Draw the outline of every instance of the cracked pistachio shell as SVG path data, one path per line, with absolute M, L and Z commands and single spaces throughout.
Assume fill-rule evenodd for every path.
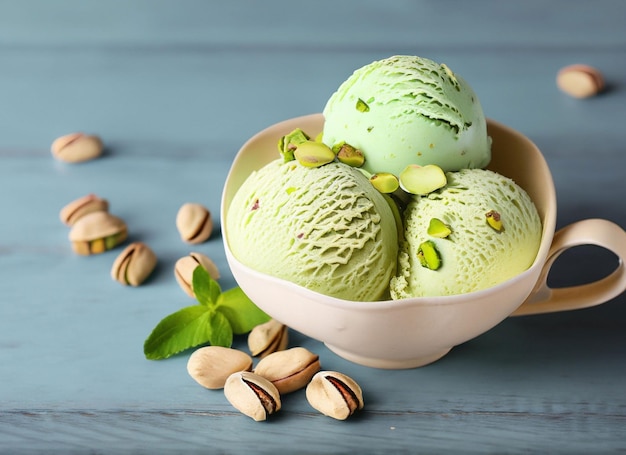
M 247 371 L 251 370 L 253 362 L 252 358 L 244 352 L 236 349 L 218 346 L 207 346 L 195 350 L 188 359 L 187 368 L 188 373 L 194 380 L 207 389 L 220 389 L 224 387 L 227 379 L 231 374 L 242 371 Z
M 320 365 L 319 356 L 302 347 L 296 347 L 289 349 L 272 353 L 260 360 L 254 370 L 255 373 L 271 381 L 277 388 L 281 394 L 286 394 L 303 388 L 320 369 Z
M 108 211 L 109 207 L 109 202 L 105 199 L 101 198 L 94 194 L 88 194 L 69 203 L 61 209 L 59 216 L 61 221 L 66 225 L 71 226 L 79 219 L 86 214 L 99 211 Z
M 208 257 L 202 253 L 192 252 L 187 256 L 180 258 L 176 263 L 174 269 L 175 278 L 180 286 L 186 294 L 193 298 L 195 297 L 192 287 L 193 273 L 197 266 L 202 266 L 214 280 L 218 280 L 221 277 L 219 271 L 215 263 Z
M 268 380 L 254 373 L 242 371 L 231 374 L 227 379 L 224 386 L 224 393 L 228 401 L 238 410 L 256 421 L 262 421 L 266 420 L 268 416 L 280 410 L 281 406 L 280 394 L 277 388 Z
M 54 158 L 62 161 L 74 163 L 95 159 L 101 155 L 103 150 L 103 144 L 101 140 L 98 136 L 81 133 L 73 133 L 58 138 L 51 144 L 51 152 Z
M 152 249 L 142 242 L 133 242 L 126 247 L 118 256 L 114 262 L 111 271 L 112 278 L 124 285 L 138 286 L 144 282 L 154 269 L 158 260 Z
M 356 412 L 364 407 L 363 395 L 360 386 L 351 378 L 341 373 L 334 371 L 321 371 L 314 376 L 306 389 L 306 397 L 310 405 L 315 409 L 327 416 L 340 420 L 345 420 Z
M 212 233 L 213 225 L 212 217 L 210 211 L 202 205 L 197 203 L 185 203 L 180 208 L 177 214 L 176 221 L 177 228 L 183 241 L 194 244 L 202 243 L 208 239 Z
M 107 212 L 101 211 L 89 213 L 77 220 L 72 227 L 69 234 L 69 239 L 72 243 L 72 247 L 77 254 L 86 255 L 102 253 L 115 247 L 124 241 L 127 237 L 127 226 L 123 220 Z
M 255 326 L 248 335 L 248 346 L 252 356 L 263 358 L 274 352 L 286 349 L 288 342 L 288 330 L 287 326 L 274 319 L 270 319 L 268 322 Z

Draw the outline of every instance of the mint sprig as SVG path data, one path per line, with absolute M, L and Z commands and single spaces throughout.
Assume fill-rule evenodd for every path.
M 161 320 L 153 330 L 144 343 L 144 354 L 147 359 L 154 360 L 164 359 L 190 348 L 209 343 L 215 346 L 231 347 L 233 340 L 233 336 L 246 333 L 257 325 L 268 321 L 270 317 L 256 306 L 238 286 L 223 292 L 219 285 L 201 265 L 194 269 L 192 280 L 192 288 L 199 304 L 183 308 Z

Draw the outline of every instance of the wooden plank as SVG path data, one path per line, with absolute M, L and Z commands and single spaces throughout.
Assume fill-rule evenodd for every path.
M 321 110 L 332 91 L 356 67 L 394 53 L 418 53 L 445 62 L 471 82 L 489 116 L 522 131 L 539 145 L 551 166 L 557 188 L 559 227 L 586 217 L 604 217 L 626 227 L 623 170 L 625 165 L 623 117 L 626 93 L 619 88 L 626 70 L 626 33 L 622 26 L 626 2 L 606 0 L 596 2 L 528 1 L 506 6 L 484 0 L 469 4 L 438 2 L 321 2 L 300 7 L 306 21 L 289 19 L 294 3 L 233 1 L 218 7 L 201 1 L 105 2 L 24 0 L 0 3 L 0 373 L 0 453 L 87 452 L 153 453 L 159 451 L 272 453 L 297 449 L 299 453 L 378 452 L 544 452 L 618 452 L 626 449 L 621 432 L 626 419 L 626 329 L 626 294 L 596 308 L 568 313 L 510 319 L 425 368 L 393 371 L 370 369 L 340 359 L 319 342 L 292 331 L 291 342 L 320 354 L 323 368 L 341 370 L 357 379 L 365 391 L 366 409 L 349 422 L 336 422 L 314 412 L 301 392 L 285 397 L 284 410 L 269 422 L 260 425 L 234 411 L 220 391 L 205 391 L 184 371 L 188 353 L 161 362 L 147 361 L 141 352 L 144 339 L 161 317 L 193 302 L 177 287 L 172 270 L 176 260 L 195 248 L 213 258 L 222 272 L 224 289 L 236 285 L 224 257 L 218 217 L 222 185 L 236 151 L 249 136 L 276 121 Z M 125 289 L 108 276 L 118 250 L 86 259 L 73 254 L 57 212 L 68 202 L 91 191 L 109 199 L 112 212 L 127 220 L 131 239 L 148 242 L 159 256 L 159 266 L 144 287 Z M 581 60 L 603 70 L 610 90 L 591 100 L 574 100 L 559 92 L 553 79 L 560 67 Z M 558 263 L 550 280 L 563 286 L 603 276 L 616 267 L 616 258 L 595 248 L 580 248 Z M 108 149 L 102 159 L 76 166 L 53 161 L 48 148 L 55 137 L 76 130 L 100 133 Z M 192 200 L 206 204 L 216 217 L 216 231 L 209 242 L 194 248 L 180 242 L 174 222 L 178 206 Z M 245 349 L 245 336 L 235 346 Z

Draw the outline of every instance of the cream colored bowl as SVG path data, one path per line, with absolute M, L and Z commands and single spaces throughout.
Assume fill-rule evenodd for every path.
M 234 277 L 241 288 L 258 306 L 274 318 L 302 333 L 323 342 L 334 352 L 344 358 L 363 365 L 381 368 L 411 368 L 428 364 L 442 357 L 452 348 L 485 332 L 512 314 L 531 314 L 580 308 L 602 303 L 618 295 L 626 289 L 626 273 L 623 259 L 626 255 L 626 233 L 618 226 L 606 220 L 585 220 L 566 227 L 555 235 L 556 213 L 556 195 L 551 173 L 540 151 L 529 139 L 512 129 L 493 121 L 488 121 L 488 131 L 493 140 L 491 169 L 511 178 L 528 192 L 537 208 L 543 223 L 543 235 L 537 258 L 527 271 L 492 288 L 462 295 L 370 302 L 355 302 L 328 297 L 289 282 L 260 273 L 242 264 L 232 254 L 228 243 L 233 241 L 225 227 L 229 205 L 237 190 L 252 171 L 279 157 L 277 146 L 279 138 L 298 127 L 314 136 L 323 129 L 323 118 L 320 113 L 283 121 L 260 132 L 243 145 L 234 161 L 226 181 L 222 197 L 221 214 L 224 245 L 228 262 Z M 582 244 L 596 244 L 613 251 L 620 259 L 618 267 L 608 276 L 593 283 L 554 290 L 547 286 L 546 279 L 552 263 L 567 248 Z

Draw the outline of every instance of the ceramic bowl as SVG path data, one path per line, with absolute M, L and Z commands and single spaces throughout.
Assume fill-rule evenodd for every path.
M 518 132 L 492 120 L 488 120 L 488 131 L 493 140 L 491 169 L 511 178 L 529 193 L 537 208 L 543 224 L 542 240 L 536 259 L 528 270 L 507 281 L 488 289 L 461 295 L 404 299 L 392 301 L 358 302 L 339 299 L 317 293 L 290 282 L 260 273 L 239 262 L 231 253 L 229 233 L 226 229 L 229 204 L 237 190 L 251 172 L 280 157 L 277 148 L 278 139 L 298 126 L 314 137 L 324 127 L 322 114 L 313 114 L 278 123 L 258 133 L 243 145 L 233 163 L 224 187 L 221 210 L 223 239 L 227 260 L 235 279 L 244 292 L 262 309 L 274 318 L 302 333 L 325 343 L 333 352 L 355 363 L 378 368 L 410 368 L 425 365 L 442 357 L 452 348 L 485 332 L 515 312 L 527 314 L 568 309 L 567 296 L 548 288 L 545 280 L 551 264 L 563 250 L 575 245 L 587 243 L 599 244 L 615 251 L 620 258 L 626 257 L 626 235 L 622 229 L 605 220 L 593 220 L 570 227 L 558 244 L 554 245 L 556 214 L 556 195 L 552 176 L 543 155 L 530 140 Z M 626 274 L 622 262 L 618 269 L 603 282 L 580 286 L 588 296 L 577 303 L 579 308 L 596 304 L 622 292 L 626 286 Z M 599 229 L 609 230 L 598 237 L 594 232 Z M 602 297 L 596 296 L 602 290 Z

